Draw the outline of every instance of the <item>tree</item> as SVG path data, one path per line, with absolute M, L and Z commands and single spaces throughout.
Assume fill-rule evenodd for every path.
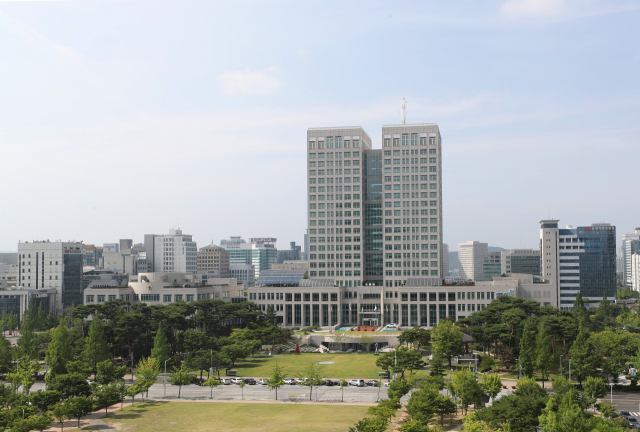
M 117 366 L 110 360 L 106 360 L 99 363 L 97 368 L 96 381 L 101 384 L 106 385 L 110 384 L 114 382 L 119 381 L 123 378 L 126 373 L 126 366 Z
M 275 390 L 276 401 L 277 399 L 277 393 L 278 389 L 284 385 L 284 376 L 282 367 L 281 367 L 276 360 L 272 368 L 272 372 L 270 377 L 267 381 L 269 390 Z
M 59 421 L 61 425 L 62 432 L 64 431 L 64 421 L 72 418 L 70 415 L 67 403 L 61 402 L 55 406 L 52 412 L 57 421 Z
M 430 376 L 442 376 L 444 373 L 444 361 L 442 353 L 434 353 L 430 362 Z
M 422 359 L 422 355 L 419 351 L 406 349 L 408 348 L 401 346 L 396 349 L 397 359 L 397 366 L 393 368 L 395 372 L 401 371 L 401 379 L 404 379 L 405 370 L 409 372 L 409 377 L 412 378 L 414 373 L 425 368 L 426 364 Z
M 210 359 L 211 365 L 215 371 L 217 375 L 220 376 L 220 370 L 225 369 L 231 366 L 231 360 L 222 353 L 220 352 L 214 352 Z
M 238 384 L 241 389 L 241 396 L 242 400 L 244 400 L 243 391 L 244 387 L 246 384 L 246 382 L 244 381 L 242 381 Z
M 126 392 L 126 388 L 124 383 L 112 383 L 112 384 L 100 386 L 96 386 L 94 390 L 94 401 L 98 409 L 105 408 L 105 418 L 108 414 L 108 407 L 122 401 Z
M 144 391 L 148 391 L 148 387 L 143 384 L 145 383 L 139 382 L 135 382 L 135 383 L 128 387 L 127 387 L 126 391 L 127 395 L 128 396 L 132 398 L 132 405 L 136 404 L 135 403 L 135 398 L 138 394 L 142 394 L 142 399 L 144 403 Z
M 205 386 L 205 385 L 210 387 L 211 391 L 210 399 L 212 399 L 213 388 L 216 387 L 216 388 L 221 384 L 220 380 L 215 378 L 212 374 L 202 385 Z
M 17 345 L 22 352 L 21 356 L 27 356 L 31 358 L 37 358 L 37 350 L 36 346 L 35 341 L 36 336 L 33 330 L 32 324 L 29 319 L 25 318 L 22 323 L 20 330 L 20 337 L 17 342 Z
M 180 398 L 181 392 L 181 387 L 188 384 L 192 382 L 192 377 L 187 368 L 185 364 L 181 364 L 179 368 L 178 367 L 174 367 L 173 371 L 170 375 L 170 384 L 179 386 L 179 391 L 178 398 Z
M 581 323 L 579 327 L 579 332 L 570 350 L 570 354 L 572 363 L 572 375 L 576 377 L 581 387 L 583 382 L 588 377 L 597 374 L 597 360 L 590 341 L 590 335 L 588 330 L 585 325 Z
M 451 357 L 461 354 L 464 348 L 462 340 L 463 336 L 461 329 L 455 325 L 451 320 L 443 320 L 431 330 L 431 337 L 433 352 L 440 354 L 446 359 L 448 359 L 449 368 L 451 366 Z
M 85 416 L 89 414 L 93 411 L 93 404 L 91 398 L 84 396 L 79 397 L 71 398 L 68 402 L 67 406 L 69 418 L 76 418 L 78 422 L 78 427 L 80 427 L 80 419 Z
M 110 358 L 109 349 L 104 334 L 104 325 L 98 313 L 93 318 L 89 331 L 88 337 L 86 339 L 83 351 L 83 356 L 92 373 L 96 374 L 98 363 L 99 363 Z
M 460 405 L 464 410 L 466 415 L 468 406 L 473 403 L 475 404 L 482 395 L 482 389 L 471 371 L 467 369 L 463 369 L 453 373 L 453 377 L 449 385 L 449 389 L 452 395 L 457 398 Z
M 11 365 L 12 357 L 12 348 L 8 340 L 4 336 L 0 336 L 0 373 L 6 373 L 9 369 Z
M 544 387 L 544 380 L 546 373 L 549 369 L 552 358 L 552 342 L 545 328 L 544 322 L 541 322 L 538 329 L 538 334 L 536 340 L 536 369 L 541 373 L 542 377 L 543 389 Z
M 149 388 L 157 379 L 160 373 L 160 365 L 158 359 L 154 357 L 147 357 L 142 359 L 138 362 L 136 374 L 134 374 L 137 380 L 137 382 L 141 384 L 147 393 Z
M 360 339 L 359 343 L 365 348 L 367 352 L 370 351 L 370 348 L 374 341 L 374 340 L 373 336 L 365 334 L 360 335 Z
M 575 401 L 573 392 L 567 392 L 560 402 L 555 398 L 550 398 L 540 418 L 540 424 L 545 432 L 582 432 L 592 430 L 589 426 L 589 420 L 587 416 Z
M 596 403 L 597 399 L 605 396 L 607 390 L 604 381 L 600 378 L 592 377 L 587 377 L 584 385 L 584 389 L 586 394 L 590 399 L 591 404 Z
M 338 346 L 338 350 L 341 350 L 346 337 L 344 333 L 345 332 L 334 332 L 331 338 L 332 343 L 337 345 Z
M 57 375 L 51 378 L 48 382 L 48 389 L 59 392 L 63 399 L 67 399 L 78 396 L 91 396 L 92 392 L 91 387 L 87 382 L 86 377 L 81 374 L 67 374 L 65 375 Z
M 161 366 L 170 359 L 170 349 L 164 329 L 159 325 L 154 341 L 153 349 L 151 351 L 151 357 L 156 358 Z
M 72 349 L 68 331 L 61 320 L 58 326 L 53 333 L 52 339 L 48 346 L 46 353 L 45 360 L 50 370 L 50 374 L 55 375 L 68 373 L 66 365 L 72 356 Z
M 402 343 L 412 344 L 418 351 L 421 346 L 428 344 L 431 338 L 429 330 L 426 330 L 416 325 L 413 329 L 407 330 L 401 333 L 398 337 L 398 341 Z
M 341 401 L 344 402 L 344 387 L 348 385 L 348 382 L 345 380 L 347 379 L 342 378 L 339 382 L 340 387 L 341 391 Z
M 228 358 L 231 362 L 232 367 L 234 365 L 236 360 L 245 356 L 246 354 L 246 348 L 242 346 L 242 345 L 238 343 L 233 344 L 224 346 L 222 350 L 223 355 Z
M 388 424 L 388 419 L 377 416 L 373 417 L 368 417 L 355 423 L 355 427 L 349 427 L 348 432 L 383 432 L 387 430 Z
M 531 319 L 527 319 L 525 324 L 521 340 L 520 349 L 519 365 L 522 369 L 522 374 L 526 377 L 532 377 L 535 369 L 536 361 L 535 327 L 534 321 Z
M 309 397 L 310 402 L 313 391 L 313 387 L 321 385 L 323 381 L 321 374 L 322 370 L 318 370 L 316 364 L 312 363 L 304 369 L 304 373 L 298 375 L 304 381 L 297 383 L 303 387 L 305 386 L 310 388 Z
M 264 318 L 266 322 L 270 324 L 275 326 L 278 322 L 278 318 L 273 306 L 270 305 L 267 309 L 267 311 Z
M 48 390 L 44 391 L 40 390 L 35 392 L 30 395 L 30 402 L 38 409 L 44 412 L 48 411 L 57 403 L 61 400 L 62 396 L 60 392 L 52 390 Z
M 495 373 L 491 374 L 486 374 L 481 376 L 481 387 L 485 394 L 489 396 L 493 400 L 502 389 L 502 383 L 501 379 L 499 375 Z
M 395 362 L 394 355 L 396 353 L 390 352 L 380 354 L 376 360 L 376 366 L 387 372 L 388 381 L 390 381 L 390 371 L 394 366 Z

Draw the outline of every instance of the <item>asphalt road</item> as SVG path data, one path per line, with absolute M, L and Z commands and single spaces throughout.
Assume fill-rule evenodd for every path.
M 220 400 L 245 400 L 275 400 L 275 392 L 262 385 L 246 385 L 243 390 L 236 384 L 221 385 L 213 389 L 213 398 Z M 378 387 L 366 387 L 344 386 L 344 402 L 358 402 L 375 404 L 378 399 Z M 278 390 L 278 400 L 302 401 L 309 400 L 310 388 L 294 385 L 285 385 Z M 186 385 L 181 388 L 181 398 L 202 399 L 208 399 L 212 393 L 209 386 Z M 342 392 L 339 386 L 328 387 L 320 385 L 317 392 L 317 402 L 342 402 Z M 178 398 L 178 387 L 166 383 L 166 397 L 165 390 L 162 384 L 155 384 L 150 388 L 149 397 L 155 399 L 161 399 L 165 397 L 169 399 Z M 387 399 L 387 387 L 382 386 L 379 392 L 380 399 Z M 44 384 L 39 382 L 32 387 L 33 392 L 44 388 Z M 316 388 L 314 387 L 311 400 L 316 402 Z
M 628 411 L 634 416 L 640 420 L 640 393 L 619 393 L 613 392 L 613 404 L 617 410 L 622 411 Z M 608 393 L 606 397 L 601 400 L 605 400 L 603 401 L 611 402 L 611 393 Z

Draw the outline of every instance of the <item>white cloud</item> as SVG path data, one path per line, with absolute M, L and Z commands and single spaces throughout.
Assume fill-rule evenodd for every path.
M 229 71 L 221 74 L 216 78 L 222 82 L 225 93 L 230 94 L 242 94 L 261 95 L 273 93 L 280 89 L 281 85 L 280 81 L 274 77 L 267 74 L 266 72 L 274 72 L 276 68 L 269 68 L 264 71 Z
M 502 15 L 511 18 L 529 17 L 540 18 L 547 18 L 560 16 L 566 8 L 565 0 L 508 0 L 500 5 L 500 11 Z

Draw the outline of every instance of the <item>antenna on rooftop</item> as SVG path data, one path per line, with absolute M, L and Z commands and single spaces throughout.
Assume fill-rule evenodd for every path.
M 403 103 L 401 109 L 401 124 L 406 124 L 406 100 L 403 96 Z

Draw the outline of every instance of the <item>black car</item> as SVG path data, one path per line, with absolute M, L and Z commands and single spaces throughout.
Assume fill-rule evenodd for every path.
M 378 381 L 376 380 L 370 380 L 366 382 L 366 385 L 369 386 L 376 386 Z
M 326 380 L 324 383 L 325 386 L 333 386 L 337 384 L 337 383 L 331 380 Z
M 632 417 L 631 416 L 630 412 L 626 411 L 620 411 L 619 413 L 622 418 L 626 420 L 628 417 Z
M 250 385 L 256 385 L 256 383 L 257 383 L 255 379 L 251 378 L 247 378 L 243 381 L 247 384 Z
M 628 418 L 627 416 L 627 421 L 629 422 L 631 426 L 638 426 L 639 424 L 636 418 L 634 417 L 629 416 Z

